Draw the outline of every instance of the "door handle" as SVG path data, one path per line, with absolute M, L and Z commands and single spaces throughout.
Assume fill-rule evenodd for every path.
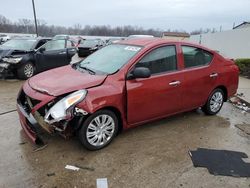
M 176 86 L 180 84 L 182 82 L 178 81 L 173 81 L 168 84 L 171 86 Z
M 218 73 L 212 73 L 211 75 L 210 73 L 210 78 L 214 78 L 218 76 Z
M 66 54 L 66 52 L 61 52 L 58 54 Z

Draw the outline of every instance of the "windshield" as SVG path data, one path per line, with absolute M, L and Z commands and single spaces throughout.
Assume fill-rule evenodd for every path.
M 27 40 L 13 39 L 11 40 L 10 40 L 1 45 L 0 48 L 6 49 L 10 49 L 21 50 L 27 51 L 31 50 L 33 46 L 36 41 L 37 40 L 31 40 L 33 39 Z
M 85 46 L 94 46 L 98 45 L 98 40 L 82 40 L 80 44 L 81 44 Z
M 102 72 L 106 74 L 112 74 L 119 70 L 122 66 L 126 64 L 130 59 L 140 51 L 142 47 L 138 46 L 125 45 L 117 44 L 113 44 L 108 46 L 107 46 L 97 51 L 82 61 L 80 62 L 79 67 L 83 67 L 93 71 L 96 72 Z

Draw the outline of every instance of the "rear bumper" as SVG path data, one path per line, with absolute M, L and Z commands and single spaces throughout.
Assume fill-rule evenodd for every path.
M 37 144 L 43 144 L 43 141 L 40 135 L 39 134 L 42 130 L 41 131 L 40 126 L 34 118 L 32 114 L 28 114 L 20 104 L 17 104 L 17 110 L 19 117 L 20 123 L 25 133 L 32 142 L 32 143 Z

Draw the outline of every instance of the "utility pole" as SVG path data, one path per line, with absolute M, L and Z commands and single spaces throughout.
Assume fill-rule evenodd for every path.
M 35 29 L 37 37 L 38 37 L 38 33 L 37 24 L 36 14 L 35 7 L 34 0 L 32 0 L 33 9 L 34 17 L 35 25 Z

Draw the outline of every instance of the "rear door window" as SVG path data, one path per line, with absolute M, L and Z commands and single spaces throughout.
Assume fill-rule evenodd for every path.
M 204 66 L 209 64 L 212 60 L 213 59 L 213 55 L 211 53 L 199 48 L 188 46 L 182 46 L 182 50 L 184 58 L 184 64 L 185 68 L 200 66 Z
M 177 61 L 176 50 L 175 46 L 163 46 L 165 47 L 160 47 L 150 52 L 141 59 L 136 65 L 136 67 L 144 67 L 149 68 L 149 69 L 151 72 L 151 74 L 158 74 L 171 71 L 177 70 Z

